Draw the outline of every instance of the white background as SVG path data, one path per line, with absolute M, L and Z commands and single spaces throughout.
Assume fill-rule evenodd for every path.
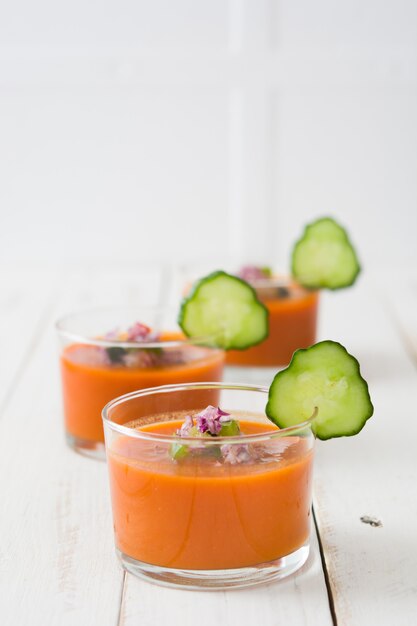
M 324 214 L 334 215 L 348 227 L 366 269 L 407 268 L 417 263 L 417 198 L 417 3 L 413 0 L 354 0 L 348 1 L 312 0 L 122 0 L 57 2 L 53 0 L 3 2 L 0 6 L 0 260 L 43 264 L 110 265 L 115 260 L 139 266 L 218 258 L 227 255 L 288 266 L 289 251 L 305 222 Z

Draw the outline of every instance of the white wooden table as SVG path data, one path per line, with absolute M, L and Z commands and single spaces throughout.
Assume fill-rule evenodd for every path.
M 168 272 L 130 268 L 37 269 L 30 267 L 11 267 L 2 275 L 0 293 L 0 469 L 1 501 L 0 526 L 0 625 L 5 626 L 91 626 L 165 625 L 177 626 L 280 625 L 415 625 L 417 621 L 416 585 L 417 479 L 417 278 L 404 278 L 401 284 L 383 279 L 395 289 L 385 290 L 383 281 L 365 275 L 354 289 L 322 296 L 319 337 L 340 340 L 360 360 L 375 406 L 375 414 L 358 437 L 317 443 L 314 506 L 316 526 L 313 532 L 312 553 L 304 569 L 283 582 L 241 591 L 201 593 L 160 588 L 123 573 L 114 555 L 111 516 L 105 464 L 78 456 L 64 445 L 56 346 L 52 323 L 60 314 L 89 305 L 158 301 L 167 296 L 174 300 L 176 290 Z M 383 524 L 377 528 L 359 521 L 362 515 L 376 516 Z

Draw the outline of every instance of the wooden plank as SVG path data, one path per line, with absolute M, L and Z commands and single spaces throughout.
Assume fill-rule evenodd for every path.
M 360 360 L 371 387 L 376 413 L 359 437 L 319 444 L 316 468 L 316 511 L 339 624 L 410 624 L 415 622 L 415 592 L 412 587 L 415 559 L 414 530 L 416 526 L 416 509 L 412 497 L 416 476 L 415 432 L 416 374 L 387 315 L 375 295 L 365 285 L 349 292 L 323 297 L 322 324 L 327 337 L 341 340 Z M 50 624 L 117 623 L 122 579 L 114 555 L 105 466 L 74 455 L 63 444 L 53 331 L 50 326 L 25 361 L 26 366 L 0 422 L 1 476 L 4 512 L 0 519 L 3 542 L 0 558 L 0 606 L 4 624 Z M 244 625 L 260 617 L 264 623 L 331 623 L 327 602 L 323 613 L 325 592 L 317 546 L 313 543 L 313 562 L 297 575 L 274 585 L 242 591 L 202 594 L 175 591 L 152 586 L 128 576 L 120 623 L 129 625 L 140 618 L 142 625 L 168 619 L 181 625 L 192 620 L 229 623 L 236 615 Z M 121 275 L 112 292 L 118 274 L 93 271 L 67 274 L 62 297 L 48 316 L 48 325 L 57 314 L 82 305 L 93 305 L 117 292 L 117 298 L 136 299 L 139 282 L 134 275 Z M 364 513 L 381 518 L 383 528 L 373 528 L 358 521 Z M 141 297 L 148 299 L 145 287 Z
M 331 626 L 333 622 L 330 615 L 320 556 L 315 533 L 313 533 L 311 554 L 305 566 L 297 573 L 288 578 L 273 584 L 239 590 L 203 592 L 176 590 L 157 586 L 140 580 L 127 573 L 119 626 L 152 626 L 169 623 L 173 626 L 203 626 L 239 624 L 239 626 L 252 626 L 257 623 L 267 626 L 282 624 L 298 626 Z
M 30 267 L 21 266 L 19 267 L 8 267 L 6 272 L 0 272 L 0 379 L 2 383 L 0 387 L 0 406 L 5 402 L 11 385 L 18 375 L 19 369 L 24 363 L 24 358 L 32 349 L 38 338 L 45 320 L 46 314 L 57 286 L 57 272 L 53 270 L 35 270 Z
M 417 275 L 412 272 L 404 273 L 390 276 L 390 285 L 395 285 L 395 289 L 387 289 L 386 283 L 379 282 L 379 294 L 382 301 L 392 315 L 394 323 L 398 328 L 406 350 L 410 353 L 416 364 L 417 362 Z
M 415 533 L 417 525 L 417 505 L 415 497 L 417 448 L 417 374 L 388 315 L 370 281 L 364 281 L 353 290 L 325 295 L 322 304 L 321 319 L 322 337 L 340 340 L 360 361 L 363 374 L 368 380 L 375 408 L 375 415 L 356 438 L 319 442 L 316 466 L 315 489 L 315 511 L 329 575 L 338 624 L 359 626 L 371 623 L 381 625 L 414 624 L 417 610 L 415 579 L 417 556 Z M 362 523 L 360 518 L 365 515 L 373 516 L 382 522 L 381 528 Z
M 119 307 L 148 306 L 159 305 L 164 295 L 161 291 L 161 271 L 159 267 L 139 268 L 134 264 L 125 265 L 117 264 L 101 264 L 99 265 L 84 265 L 78 268 L 71 268 L 65 271 L 63 288 L 65 295 L 58 304 L 59 314 L 67 314 L 78 309 L 101 307 Z
M 107 298 L 116 292 L 119 302 L 134 291 L 142 284 L 140 276 L 108 274 L 75 271 L 67 273 L 61 281 L 61 293 L 54 306 L 50 307 L 45 331 L 39 332 L 38 342 L 25 357 L 25 363 L 0 420 L 0 475 L 3 511 L 0 521 L 2 541 L 0 556 L 0 611 L 4 625 L 99 624 L 113 626 L 117 623 L 124 576 L 115 559 L 106 465 L 76 455 L 64 444 L 55 337 L 52 323 L 59 312 L 95 303 L 105 294 Z M 158 292 L 158 275 L 153 274 L 152 283 Z

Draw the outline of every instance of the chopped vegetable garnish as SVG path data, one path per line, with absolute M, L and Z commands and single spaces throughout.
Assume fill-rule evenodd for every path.
M 136 341 L 145 342 L 158 341 L 158 335 L 151 330 L 151 328 L 146 325 L 139 322 L 135 322 L 133 326 L 128 329 L 127 334 L 127 341 L 135 342 Z
M 117 327 L 106 333 L 103 338 L 108 341 L 117 340 L 119 339 L 119 330 Z
M 262 279 L 266 279 L 272 277 L 272 272 L 271 268 L 267 267 L 252 266 L 244 266 L 239 270 L 238 275 L 240 278 L 250 283 L 250 282 Z
M 113 347 L 109 347 L 105 349 L 105 352 L 111 364 L 122 364 L 124 363 L 124 359 L 127 353 L 127 352 L 124 348 L 115 346 Z
M 205 437 L 209 438 L 228 437 L 238 437 L 242 434 L 240 430 L 239 422 L 233 418 L 230 414 L 217 407 L 210 406 L 193 416 L 189 415 L 186 416 L 182 425 L 176 432 L 177 437 L 198 438 Z M 251 458 L 247 446 L 242 444 L 226 444 L 217 449 L 213 447 L 207 448 L 203 445 L 198 445 L 198 440 L 196 444 L 188 442 L 185 444 L 178 442 L 171 444 L 170 453 L 171 458 L 177 461 L 184 459 L 190 454 L 208 454 L 221 455 L 220 459 L 227 463 L 233 463 L 248 462 Z
M 103 361 L 110 365 L 134 368 L 141 368 L 165 366 L 185 362 L 185 352 L 180 348 L 176 349 L 172 347 L 168 349 L 161 347 L 147 347 L 146 344 L 157 342 L 161 341 L 161 337 L 148 326 L 140 322 L 136 322 L 124 332 L 119 329 L 114 329 L 102 336 L 103 340 L 114 342 L 115 346 L 105 347 L 102 351 L 103 357 Z M 132 344 L 136 343 L 139 347 L 126 347 L 117 345 L 118 342 L 128 342 Z
M 221 447 L 224 462 L 232 464 L 236 464 L 251 461 L 251 455 L 249 450 L 249 446 L 245 444 L 226 444 Z
M 173 460 L 178 461 L 186 457 L 189 453 L 189 447 L 186 445 L 176 442 L 171 444 L 169 452 L 170 455 Z
M 176 435 L 186 437 L 191 436 L 191 430 L 194 426 L 194 421 L 192 417 L 193 416 L 187 415 L 180 429 L 178 429 Z
M 230 421 L 230 414 L 223 411 L 218 407 L 208 406 L 205 410 L 196 415 L 196 422 L 198 430 L 202 433 L 206 433 L 207 432 L 212 435 L 219 435 L 222 428 L 222 423 Z
M 225 437 L 230 437 L 239 436 L 241 433 L 240 426 L 238 421 L 234 419 L 231 419 L 222 423 L 220 431 L 218 436 Z

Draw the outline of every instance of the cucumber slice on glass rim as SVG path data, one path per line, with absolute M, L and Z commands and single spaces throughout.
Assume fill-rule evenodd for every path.
M 360 271 L 360 265 L 355 251 L 345 230 L 332 218 L 326 217 L 317 220 L 306 226 L 302 237 L 296 242 L 292 254 L 292 275 L 302 286 L 310 288 L 320 288 L 337 289 L 350 286 L 354 283 Z
M 324 440 L 336 437 L 356 435 L 373 413 L 373 407 L 366 382 L 361 375 L 358 361 L 339 343 L 328 340 L 320 342 L 306 349 L 296 350 L 288 367 L 277 374 L 270 387 L 266 413 L 270 420 L 281 428 L 286 428 L 307 420 L 313 415 L 312 428 L 317 437 Z
M 222 271 L 216 271 L 199 280 L 192 289 L 191 293 L 182 301 L 178 322 L 184 333 L 189 337 L 206 337 L 213 338 L 213 342 L 216 346 L 227 350 L 232 349 L 242 350 L 261 342 L 268 336 L 268 309 L 258 300 L 255 290 L 242 279 Z

